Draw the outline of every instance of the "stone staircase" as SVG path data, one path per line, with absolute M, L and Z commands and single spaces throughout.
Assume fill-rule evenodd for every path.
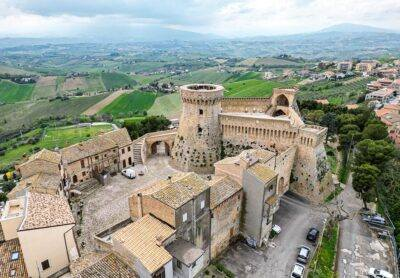
M 133 142 L 133 161 L 135 165 L 138 164 L 143 164 L 142 156 L 141 155 L 141 151 L 145 140 L 144 136 L 143 138 L 139 138 Z

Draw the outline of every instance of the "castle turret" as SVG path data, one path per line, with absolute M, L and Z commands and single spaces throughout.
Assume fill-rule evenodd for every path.
M 207 84 L 194 84 L 182 86 L 180 89 L 182 104 L 183 104 L 179 127 L 172 151 L 172 165 L 183 171 L 193 171 L 199 173 L 213 173 L 214 168 L 213 164 L 220 159 L 221 135 L 219 124 L 219 114 L 221 111 L 221 101 L 224 89 L 222 86 Z

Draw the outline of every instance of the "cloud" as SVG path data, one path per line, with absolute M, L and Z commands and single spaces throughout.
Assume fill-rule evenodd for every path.
M 373 25 L 379 27 L 400 30 L 400 1 L 395 0 L 287 0 L 179 0 L 59 0 L 0 0 L 0 36 L 31 36 L 35 37 L 48 36 L 78 36 L 85 33 L 95 32 L 103 28 L 118 30 L 127 30 L 131 27 L 144 26 L 151 26 L 168 27 L 176 29 L 206 33 L 214 33 L 231 37 L 298 33 L 313 31 L 335 24 L 346 22 Z

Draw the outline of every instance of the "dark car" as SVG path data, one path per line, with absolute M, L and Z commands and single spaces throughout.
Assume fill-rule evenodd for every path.
M 311 241 L 312 242 L 316 242 L 318 238 L 319 234 L 319 231 L 315 228 L 311 228 L 308 233 L 307 236 L 307 240 Z
M 311 250 L 309 247 L 305 246 L 300 246 L 299 249 L 297 258 L 297 262 L 304 264 L 307 264 L 308 261 L 310 256 Z

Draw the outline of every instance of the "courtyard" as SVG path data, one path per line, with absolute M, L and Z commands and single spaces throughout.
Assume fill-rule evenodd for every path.
M 128 197 L 136 190 L 145 187 L 160 179 L 165 179 L 170 175 L 176 172 L 168 163 L 169 157 L 159 155 L 151 157 L 147 162 L 146 165 L 147 170 L 143 176 L 138 176 L 134 179 L 129 179 L 119 173 L 115 176 L 111 177 L 109 184 L 102 186 L 94 179 L 84 187 L 81 194 L 73 204 L 73 211 L 76 218 L 77 225 L 76 230 L 80 231 L 77 240 L 78 245 L 82 254 L 93 251 L 94 247 L 93 236 L 127 219 L 131 216 L 129 214 Z M 81 212 L 82 217 L 78 216 Z

